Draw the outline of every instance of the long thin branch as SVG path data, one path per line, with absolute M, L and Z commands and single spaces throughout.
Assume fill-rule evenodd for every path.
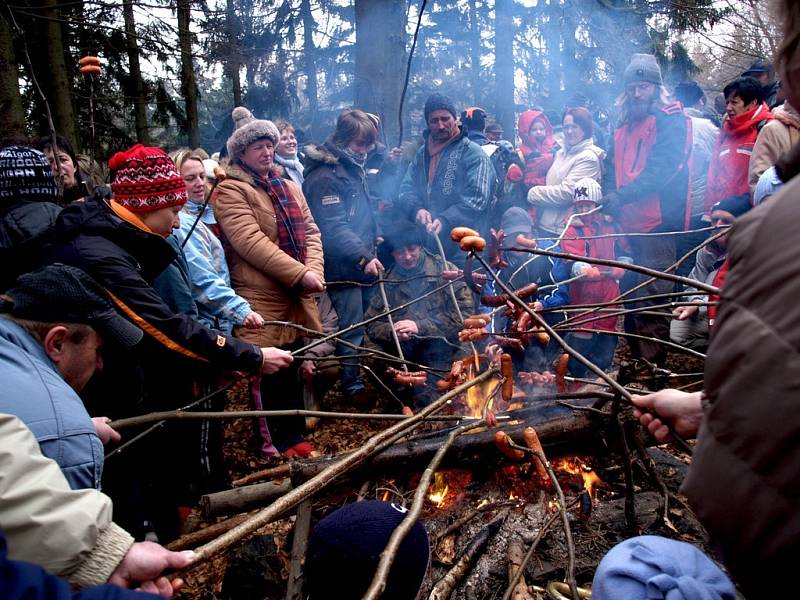
M 510 446 L 515 449 L 521 450 L 534 456 L 545 468 L 556 492 L 558 498 L 559 510 L 563 525 L 568 554 L 568 563 L 566 577 L 573 598 L 578 598 L 577 584 L 575 577 L 575 551 L 573 539 L 567 511 L 567 505 L 565 497 L 551 464 L 545 455 L 540 451 L 523 446 L 511 441 Z
M 118 430 L 159 421 L 174 420 L 208 420 L 254 418 L 303 417 L 314 417 L 332 419 L 391 421 L 400 421 L 408 419 L 407 415 L 398 414 L 346 413 L 326 411 L 298 409 L 282 410 L 218 411 L 186 411 L 178 408 L 178 410 L 158 412 L 122 419 L 107 424 L 113 428 Z M 452 415 L 435 415 L 427 418 L 431 421 L 452 421 L 473 420 L 478 417 Z
M 614 331 L 597 330 L 588 328 L 576 327 L 559 328 L 559 331 L 566 332 L 574 332 L 595 333 L 605 335 L 610 335 L 641 340 L 660 344 L 702 359 L 706 359 L 706 354 L 700 352 L 673 342 L 657 338 L 624 332 Z
M 614 267 L 636 272 L 645 275 L 656 278 L 683 284 L 712 294 L 720 294 L 720 289 L 714 286 L 699 281 L 646 267 L 615 260 L 592 257 L 574 254 L 541 249 L 537 249 L 510 247 L 501 250 L 510 250 L 569 260 L 586 262 L 591 264 L 595 264 Z
M 223 551 L 246 537 L 311 496 L 323 489 L 342 475 L 352 470 L 371 456 L 407 434 L 429 416 L 444 408 L 454 398 L 471 387 L 488 379 L 497 373 L 497 368 L 490 368 L 469 381 L 442 396 L 416 415 L 377 434 L 365 442 L 359 449 L 328 467 L 314 477 L 294 489 L 243 523 L 214 540 L 200 547 L 195 550 L 196 559 L 193 566 Z
M 402 368 L 403 371 L 408 372 L 408 368 L 405 362 L 405 358 L 399 338 L 396 330 L 394 321 L 391 313 L 391 309 L 383 280 L 383 274 L 380 272 L 378 280 L 379 290 L 388 322 L 392 336 L 399 358 L 403 361 Z
M 509 584 L 503 596 L 502 600 L 509 600 L 513 592 L 523 575 L 526 567 L 530 561 L 538 545 L 553 524 L 560 516 L 560 512 L 553 514 L 546 520 L 533 540 L 521 563 L 519 568 L 512 578 L 510 579 Z M 574 505 L 576 501 L 572 501 L 571 505 Z
M 403 541 L 417 521 L 422 510 L 434 472 L 438 468 L 446 453 L 459 435 L 486 424 L 483 419 L 476 422 L 461 426 L 452 431 L 432 459 L 423 473 L 415 493 L 412 504 L 403 520 L 393 532 L 383 552 L 372 582 L 362 600 L 375 600 L 380 597 L 386 586 L 386 581 L 398 550 Z
M 674 271 L 684 262 L 694 255 L 701 249 L 711 243 L 720 238 L 727 233 L 727 229 L 711 236 L 693 248 L 688 251 L 671 265 L 664 270 L 669 273 Z M 656 277 L 650 277 L 622 293 L 611 301 L 616 302 L 633 295 L 634 293 L 655 281 Z M 587 312 L 570 317 L 567 321 L 575 320 L 593 313 L 597 309 L 592 309 Z
M 292 352 L 293 355 L 303 354 L 310 349 L 330 340 L 337 338 L 344 334 L 354 330 L 399 311 L 403 310 L 416 303 L 446 288 L 450 284 L 449 280 L 448 282 L 429 291 L 416 298 L 394 308 L 375 315 L 360 322 L 322 337 Z
M 480 254 L 473 253 L 476 259 L 480 262 L 502 290 L 517 306 L 530 315 L 535 322 L 547 332 L 549 336 L 559 344 L 565 352 L 589 369 L 604 381 L 616 392 L 629 403 L 633 405 L 632 395 L 608 374 L 587 358 L 568 344 L 538 313 L 534 311 L 511 290 L 508 285 L 499 278 Z M 691 446 L 681 437 L 671 431 L 674 440 L 681 449 L 691 455 L 692 451 Z

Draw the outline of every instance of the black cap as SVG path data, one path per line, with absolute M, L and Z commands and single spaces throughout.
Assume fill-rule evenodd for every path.
M 491 132 L 502 133 L 504 132 L 503 128 L 501 124 L 496 122 L 492 122 L 487 125 L 485 129 L 486 132 Z
M 142 330 L 118 314 L 104 290 L 90 277 L 80 269 L 62 264 L 54 264 L 20 276 L 13 287 L 6 293 L 12 300 L 0 303 L 1 310 L 17 318 L 50 323 L 72 323 L 89 325 L 107 341 L 129 347 L 136 345 L 143 337 Z
M 484 131 L 486 120 L 486 114 L 485 110 L 479 107 L 470 107 L 461 112 L 460 122 L 469 130 Z
M 748 69 L 742 73 L 742 76 L 747 76 L 752 74 L 765 73 L 770 73 L 771 69 L 771 65 L 766 61 L 762 59 L 758 59 L 752 63 Z

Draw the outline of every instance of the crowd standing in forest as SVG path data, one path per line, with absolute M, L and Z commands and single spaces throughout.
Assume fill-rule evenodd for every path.
M 797 261 L 778 256 L 774 247 L 792 233 L 797 216 L 792 199 L 800 128 L 796 44 L 800 31 L 799 9 L 785 2 L 787 38 L 780 55 L 787 102 L 780 105 L 772 65 L 759 60 L 725 88 L 726 115 L 710 115 L 701 88 L 690 80 L 668 89 L 655 55 L 634 54 L 621 77 L 616 125 L 603 133 L 580 98 L 555 112 L 533 107 L 519 115 L 517 147 L 480 106 L 459 110 L 447 96 L 433 92 L 424 104 L 424 131 L 413 154 L 380 145 L 380 118 L 358 109 L 342 111 L 328 140 L 299 148 L 293 124 L 256 118 L 245 106 L 232 110 L 233 129 L 218 163 L 199 150 L 166 151 L 138 144 L 110 157 L 111 186 L 92 184 L 69 140 L 57 135 L 0 148 L 0 372 L 10 392 L 0 400 L 0 516 L 0 590 L 45 589 L 47 579 L 40 571 L 5 559 L 32 561 L 80 588 L 109 581 L 169 596 L 180 584 L 158 577 L 164 568 L 181 568 L 192 560 L 144 539 L 168 542 L 180 531 L 182 510 L 201 493 L 225 487 L 219 427 L 188 425 L 155 435 L 145 458 L 126 456 L 103 470 L 103 445 L 120 441 L 108 419 L 208 402 L 203 397 L 238 372 L 248 375 L 251 401 L 256 409 L 293 409 L 320 403 L 316 358 L 335 353 L 341 360 L 339 388 L 348 401 L 368 409 L 373 401 L 363 377 L 361 351 L 372 348 L 442 370 L 457 356 L 463 317 L 486 309 L 463 281 L 440 285 L 465 265 L 466 254 L 449 235 L 452 228 L 466 225 L 487 238 L 502 229 L 513 246 L 529 241 L 588 261 L 531 256 L 518 250 L 505 250 L 502 277 L 518 289 L 534 281 L 551 287 L 530 302 L 551 324 L 564 317 L 556 309 L 574 304 L 614 304 L 623 289 L 642 300 L 624 305 L 652 311 L 624 315 L 633 360 L 665 367 L 669 340 L 697 349 L 711 344 L 704 395 L 664 391 L 637 399 L 643 424 L 659 439 L 667 439 L 666 421 L 680 434 L 701 434 L 686 487 L 691 503 L 722 547 L 727 566 L 747 593 L 789 565 L 798 550 L 797 482 L 797 425 L 789 396 L 796 374 L 768 361 L 798 348 L 794 306 Z M 716 565 L 693 548 L 658 538 L 633 538 L 611 552 L 595 576 L 596 598 L 644 597 L 643 588 L 680 589 L 683 597 L 733 598 L 733 586 Z M 697 291 L 669 317 L 654 311 L 674 289 L 672 282 L 587 262 L 618 257 L 658 271 L 671 270 L 685 246 L 679 235 L 692 239 L 721 234 L 690 257 L 691 279 L 722 289 L 720 298 Z M 612 368 L 619 316 L 579 320 L 570 344 L 603 370 Z M 264 456 L 307 457 L 312 453 L 302 416 L 258 421 Z M 555 343 L 527 349 L 511 340 L 513 360 L 529 370 L 547 370 L 559 349 Z M 392 385 L 400 402 L 417 410 L 431 401 L 436 388 Z M 766 414 L 754 394 L 768 380 L 775 413 Z M 311 538 L 326 546 L 343 517 L 328 522 Z M 736 333 L 744 327 L 758 335 L 758 353 Z M 322 332 L 343 331 L 332 344 L 313 344 Z M 568 366 L 572 377 L 588 377 L 588 370 L 574 359 Z M 313 571 L 332 572 L 324 557 L 314 555 Z M 479 344 L 508 344 L 490 335 Z M 302 346 L 306 360 L 292 356 Z

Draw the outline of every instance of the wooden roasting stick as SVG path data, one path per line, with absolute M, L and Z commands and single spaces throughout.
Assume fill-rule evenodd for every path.
M 629 403 L 633 405 L 631 392 L 629 392 L 608 374 L 587 358 L 569 345 L 539 314 L 534 311 L 510 289 L 510 287 L 501 280 L 481 255 L 473 251 L 473 255 L 483 266 L 503 292 L 508 295 L 511 300 L 524 311 L 530 314 L 533 319 L 562 347 L 565 352 L 582 364 L 608 384 L 611 388 Z M 692 454 L 692 447 L 681 437 L 671 430 L 672 440 L 680 449 L 690 455 Z M 641 412 L 647 412 L 640 409 Z M 565 255 L 570 257 L 573 255 Z
M 379 433 L 368 440 L 356 451 L 326 468 L 316 476 L 295 488 L 279 499 L 242 523 L 214 540 L 199 547 L 195 551 L 196 558 L 189 569 L 237 543 L 323 489 L 340 476 L 352 470 L 365 461 L 369 456 L 386 448 L 405 435 L 418 425 L 425 421 L 426 417 L 444 408 L 451 400 L 471 387 L 488 379 L 497 374 L 497 369 L 490 368 L 475 377 L 445 394 L 414 416 Z

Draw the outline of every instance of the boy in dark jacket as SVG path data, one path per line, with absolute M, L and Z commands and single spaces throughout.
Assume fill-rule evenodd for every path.
M 350 281 L 365 283 L 373 282 L 384 269 L 376 255 L 376 244 L 378 233 L 366 181 L 365 164 L 368 153 L 377 140 L 377 131 L 373 122 L 365 112 L 351 109 L 339 115 L 334 133 L 322 146 L 307 146 L 303 190 L 312 213 L 321 233 L 327 282 Z M 363 320 L 370 288 L 351 284 L 338 284 L 329 286 L 328 292 L 339 320 L 339 328 L 344 329 Z M 361 378 L 357 359 L 353 358 L 342 369 L 342 384 L 344 393 L 359 402 L 364 400 L 365 387 Z M 364 328 L 358 328 L 340 337 L 345 341 L 357 346 L 363 342 Z M 336 347 L 337 356 L 352 356 L 357 350 L 339 343 Z

